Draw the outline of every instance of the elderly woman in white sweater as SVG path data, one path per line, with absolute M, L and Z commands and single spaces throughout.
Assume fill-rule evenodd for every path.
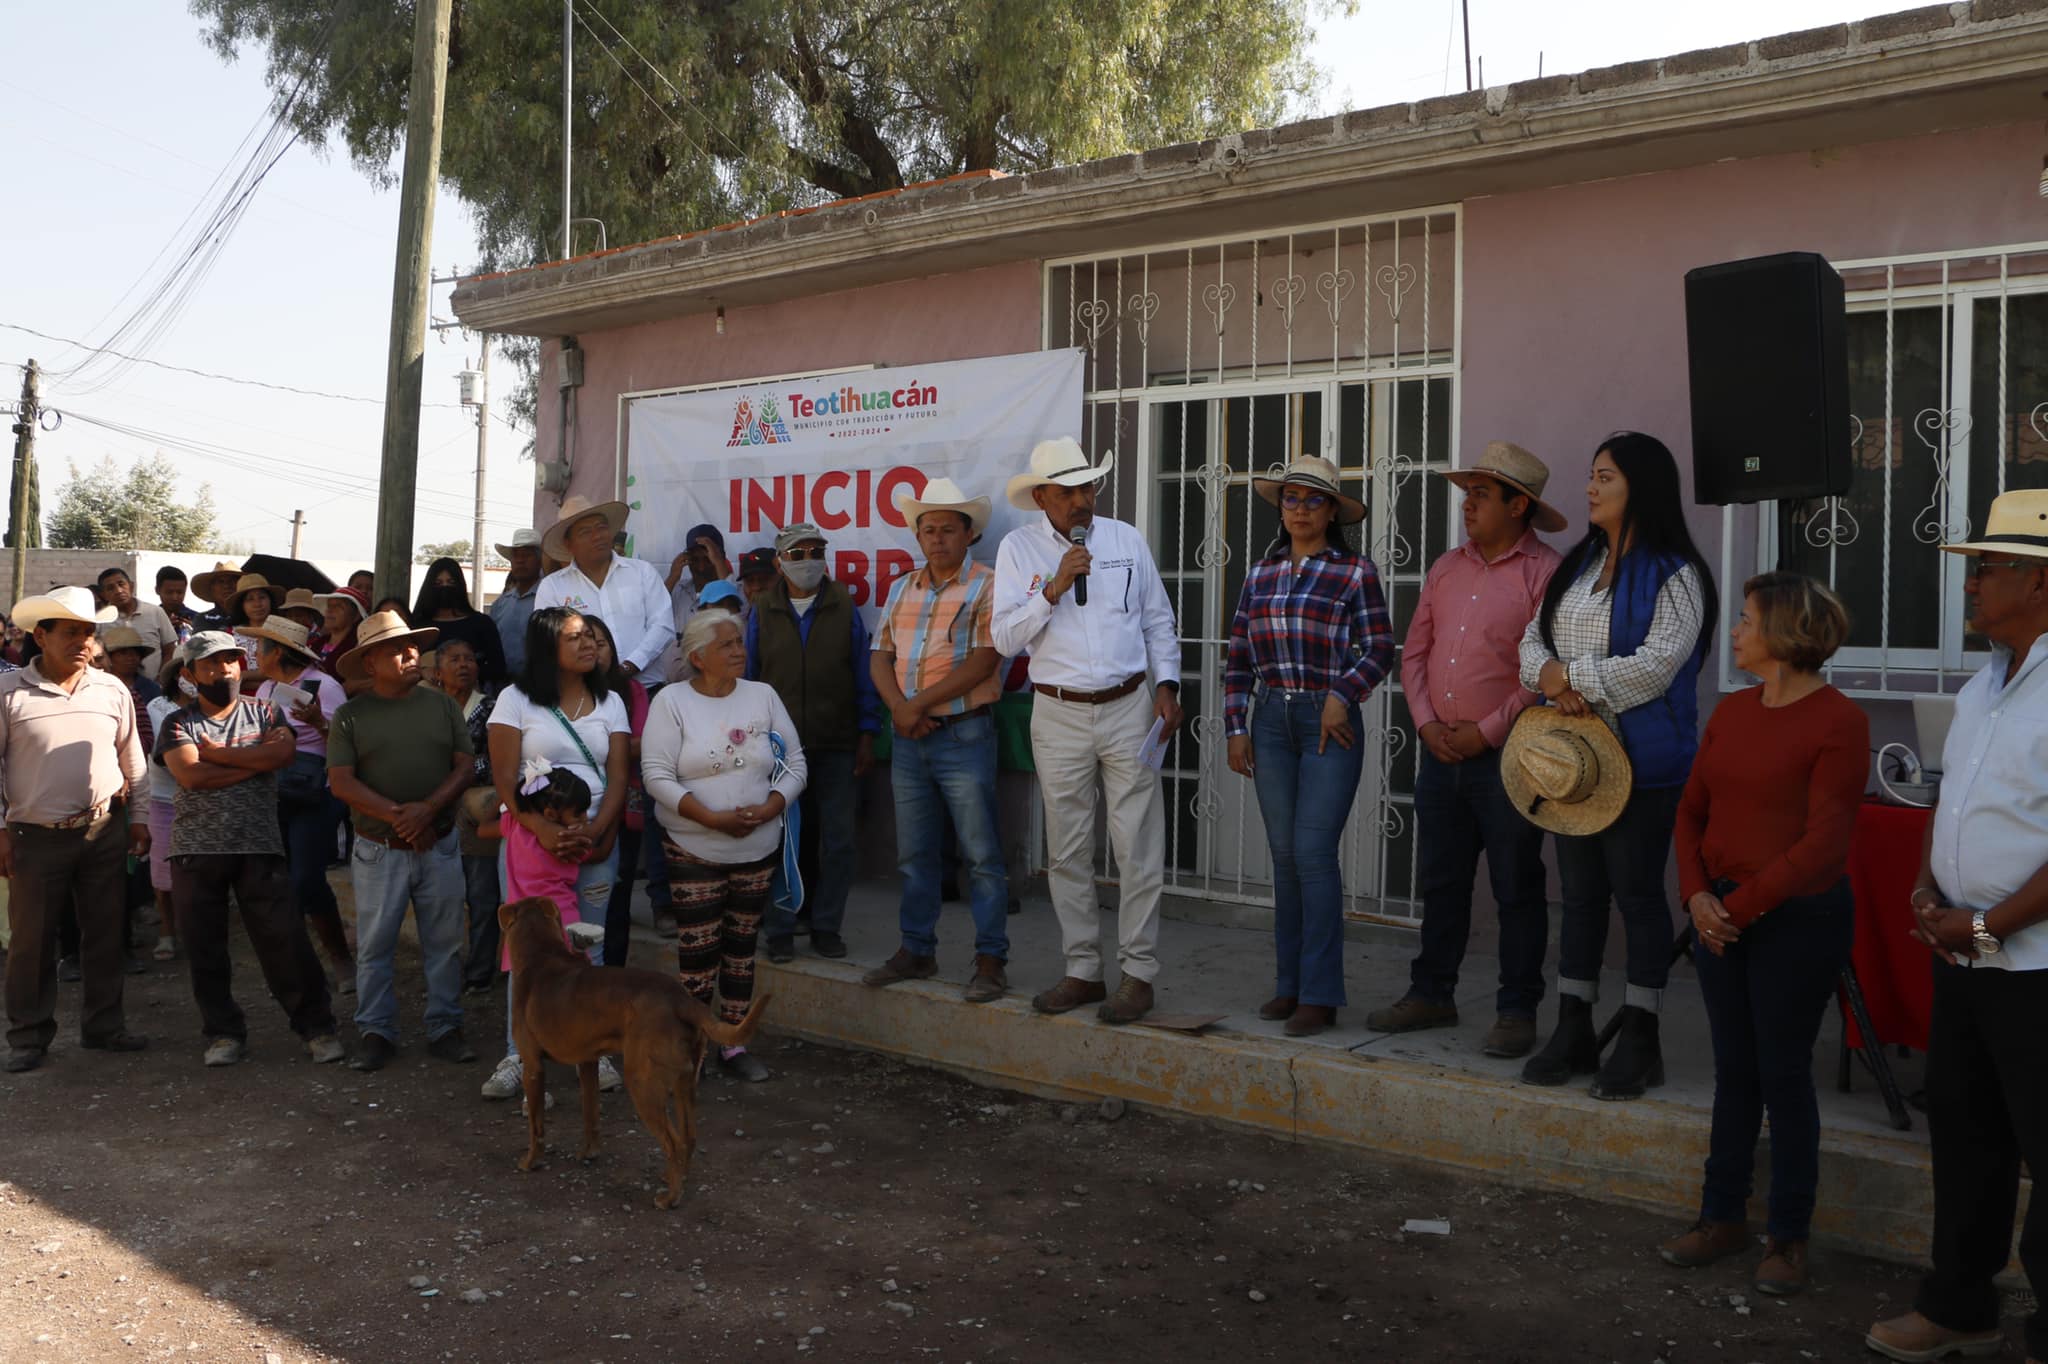
M 722 610 L 693 614 L 680 637 L 680 652 L 692 670 L 689 680 L 663 688 L 652 702 L 642 739 L 642 779 L 663 835 L 678 931 L 678 974 L 688 990 L 730 1022 L 743 1018 L 753 993 L 756 941 L 781 849 L 784 814 L 803 790 L 807 770 L 793 722 L 772 687 L 743 679 L 746 657 L 739 621 Z M 751 1082 L 768 1078 L 764 1064 L 741 1048 L 721 1049 L 719 1062 L 730 1074 Z

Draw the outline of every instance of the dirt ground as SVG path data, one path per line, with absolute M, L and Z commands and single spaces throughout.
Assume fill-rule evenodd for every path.
M 702 1143 L 682 1207 L 654 1210 L 659 1154 L 622 1093 L 603 1098 L 603 1155 L 589 1167 L 574 1160 L 574 1076 L 553 1072 L 549 1165 L 530 1176 L 514 1172 L 525 1134 L 516 1106 L 477 1098 L 489 1066 L 432 1062 L 414 1031 L 394 1067 L 372 1077 L 307 1062 L 245 956 L 236 975 L 252 1027 L 250 1061 L 208 1072 L 181 967 L 129 980 L 129 1025 L 155 1041 L 146 1054 L 110 1057 L 70 1047 L 78 987 L 65 987 L 59 1048 L 43 1070 L 0 1082 L 0 1361 L 313 1361 L 785 1359 L 923 1361 L 1215 1360 L 1774 1361 L 1864 1359 L 1862 1328 L 1910 1302 L 1912 1275 L 1899 1267 L 1823 1252 L 1813 1293 L 1785 1304 L 1755 1295 L 1743 1262 L 1689 1274 L 1662 1266 L 1650 1247 L 1679 1228 L 1655 1216 L 1134 1112 L 1121 1115 L 1005 1094 L 879 1058 L 770 1039 L 759 1049 L 775 1075 L 758 1087 L 707 1078 L 701 1094 Z M 494 1060 L 503 1003 L 473 999 L 471 1038 Z M 415 1031 L 422 999 L 415 962 L 400 961 L 405 1026 Z M 1450 1235 L 1404 1233 L 1409 1218 L 1448 1219 Z

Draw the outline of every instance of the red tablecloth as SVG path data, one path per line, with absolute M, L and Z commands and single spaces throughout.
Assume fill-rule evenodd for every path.
M 1908 899 L 1918 871 L 1930 810 L 1866 800 L 1858 813 L 1848 866 L 1855 907 L 1855 935 L 1852 959 L 1879 1042 L 1926 1050 L 1932 1011 L 1932 979 L 1929 950 L 1910 936 L 1912 918 Z M 1848 1046 L 1862 1047 L 1862 1038 L 1845 1004 L 1841 1009 Z

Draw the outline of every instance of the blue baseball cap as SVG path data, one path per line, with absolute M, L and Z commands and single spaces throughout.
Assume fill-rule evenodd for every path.
M 699 608 L 729 601 L 744 607 L 745 602 L 743 595 L 737 586 L 730 581 L 721 579 L 706 585 L 698 597 Z

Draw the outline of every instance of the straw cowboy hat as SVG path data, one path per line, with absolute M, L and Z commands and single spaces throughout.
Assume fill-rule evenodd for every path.
M 202 599 L 219 604 L 217 593 L 232 588 L 241 576 L 241 568 L 227 561 L 217 561 L 213 571 L 191 577 L 189 585 L 190 591 Z
M 1308 488 L 1331 497 L 1338 507 L 1337 519 L 1344 524 L 1358 523 L 1366 517 L 1366 508 L 1363 502 L 1341 492 L 1338 469 L 1329 461 L 1317 456 L 1300 456 L 1291 460 L 1275 474 L 1255 477 L 1251 480 L 1255 492 L 1270 504 L 1279 505 L 1281 487 L 1289 485 Z
M 520 528 L 515 530 L 509 543 L 496 543 L 493 547 L 500 556 L 509 560 L 516 549 L 529 548 L 539 552 L 543 551 L 543 537 L 539 531 L 529 528 Z
M 225 607 L 232 603 L 238 603 L 249 592 L 263 590 L 271 593 L 274 602 L 281 598 L 282 594 L 276 586 L 259 574 L 245 574 L 237 579 L 232 590 L 226 592 L 216 598 L 216 604 Z
M 986 528 L 991 514 L 991 498 L 984 496 L 969 498 L 950 477 L 927 481 L 922 498 L 913 498 L 905 491 L 897 493 L 894 505 L 915 532 L 918 518 L 925 512 L 935 510 L 955 511 L 968 517 L 970 537 L 979 537 Z
M 293 588 L 288 591 L 276 610 L 283 612 L 295 610 L 308 610 L 318 615 L 323 614 L 323 609 L 310 588 Z
M 1568 525 L 1567 518 L 1542 498 L 1549 476 L 1547 465 L 1539 458 L 1520 446 L 1504 441 L 1489 442 L 1478 463 L 1472 468 L 1439 472 L 1458 487 L 1469 489 L 1477 477 L 1489 477 L 1530 498 L 1532 503 L 1531 526 L 1538 531 L 1553 533 L 1563 531 Z
M 99 637 L 102 647 L 106 653 L 110 654 L 124 650 L 134 650 L 152 654 L 156 650 L 134 630 L 125 626 L 113 626 L 100 630 Z
M 1943 552 L 1965 555 L 1993 554 L 2032 558 L 2048 558 L 2048 490 L 2014 490 L 1999 495 L 1992 500 L 1984 533 L 1975 540 L 1940 546 Z
M 278 613 L 272 613 L 260 627 L 238 627 L 234 633 L 239 637 L 266 640 L 300 655 L 310 662 L 319 663 L 319 656 L 308 644 L 309 630 L 304 626 Z
M 609 535 L 615 537 L 626 523 L 630 511 L 623 501 L 592 502 L 579 493 L 566 499 L 562 504 L 560 517 L 543 535 L 540 542 L 543 553 L 548 557 L 565 561 L 572 557 L 565 542 L 568 531 L 575 523 L 593 515 L 600 515 L 605 519 Z
M 44 620 L 67 620 L 96 625 L 109 623 L 117 618 L 116 609 L 110 606 L 102 608 L 97 605 L 91 589 L 77 586 L 53 587 L 44 594 L 22 598 L 11 609 L 11 620 L 22 631 L 31 632 Z
M 411 628 L 396 611 L 384 611 L 371 616 L 359 628 L 357 646 L 342 654 L 337 661 L 337 670 L 343 680 L 359 680 L 367 675 L 362 661 L 366 652 L 374 647 L 409 641 L 417 643 L 423 650 L 429 648 L 438 640 L 439 630 L 431 627 Z
M 1087 456 L 1077 441 L 1069 436 L 1038 443 L 1032 451 L 1027 472 L 1011 478 L 1006 486 L 1006 498 L 1013 507 L 1028 511 L 1037 509 L 1031 494 L 1033 488 L 1046 485 L 1073 487 L 1098 482 L 1112 471 L 1113 456 L 1106 456 L 1100 465 L 1090 465 Z
M 1563 835 L 1584 836 L 1600 832 L 1616 820 L 1629 800 L 1633 778 L 1631 764 L 1619 739 L 1597 715 L 1569 717 L 1546 705 L 1523 710 L 1503 747 L 1500 769 L 1503 786 L 1512 805 L 1524 818 L 1544 829 Z

